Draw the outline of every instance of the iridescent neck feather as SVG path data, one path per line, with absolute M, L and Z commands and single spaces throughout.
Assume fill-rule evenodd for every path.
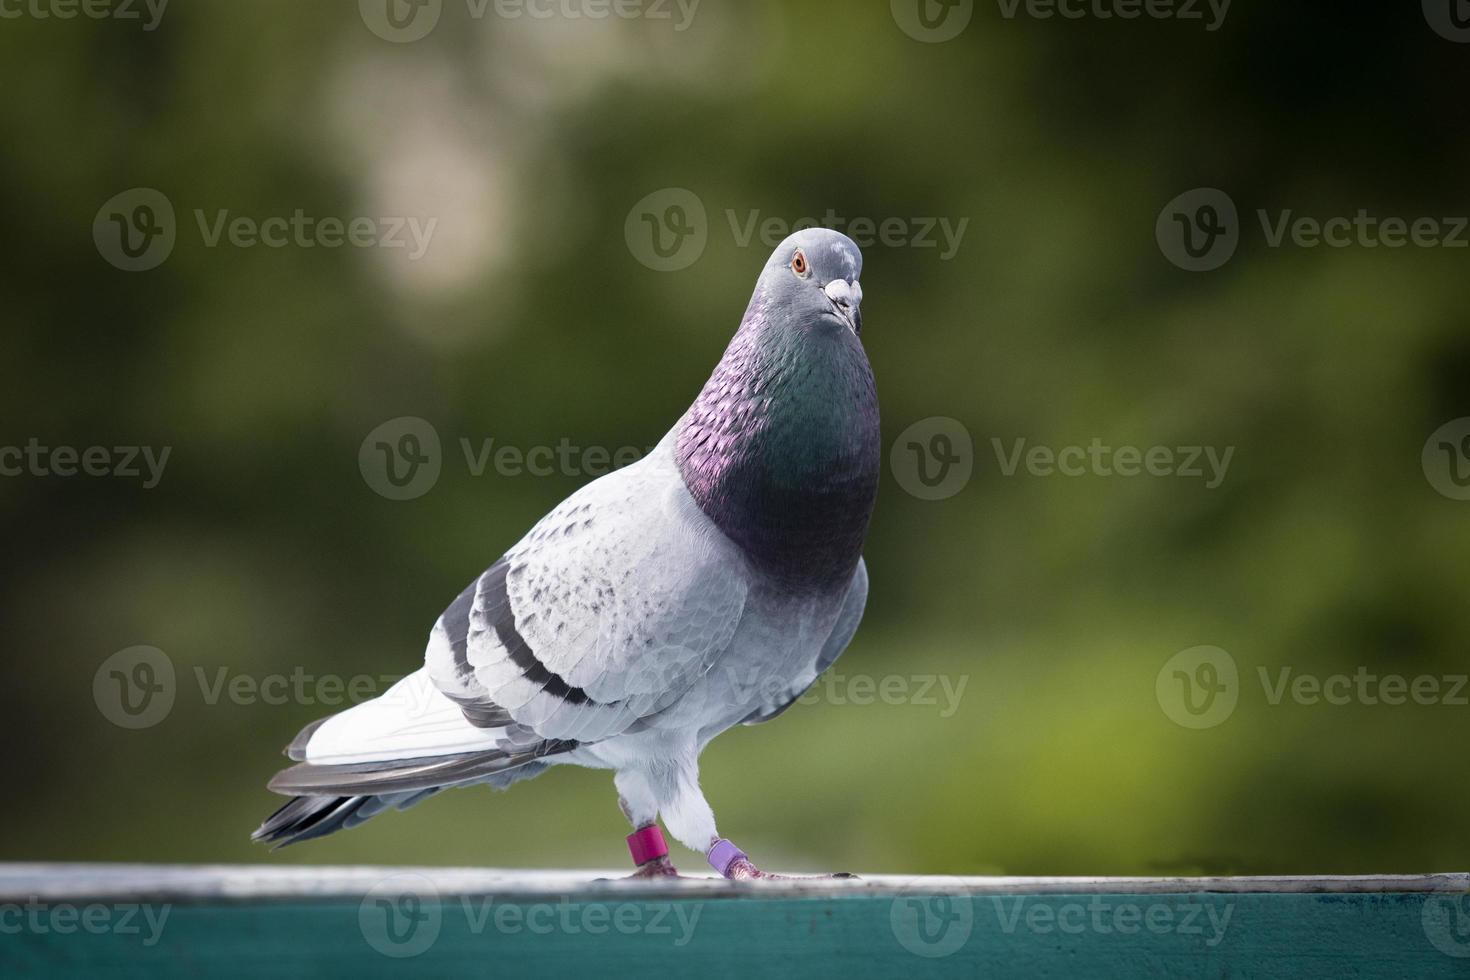
M 678 428 L 676 451 L 679 468 L 688 489 L 707 516 L 761 568 L 785 587 L 803 590 L 845 586 L 860 557 L 876 495 L 881 454 L 877 398 L 872 373 L 859 339 L 848 330 L 826 322 L 812 325 L 771 321 L 758 294 L 719 364 Z

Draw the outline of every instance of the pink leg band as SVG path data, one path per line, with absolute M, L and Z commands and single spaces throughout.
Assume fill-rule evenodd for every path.
M 657 823 L 638 830 L 628 836 L 627 841 L 634 864 L 640 866 L 649 861 L 667 856 L 669 849 Z
M 708 852 L 707 859 L 711 867 L 723 877 L 727 877 L 730 866 L 738 860 L 748 860 L 748 856 L 728 839 L 718 839 Z

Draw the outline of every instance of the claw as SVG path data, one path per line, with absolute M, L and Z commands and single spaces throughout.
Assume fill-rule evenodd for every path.
M 631 880 L 641 879 L 676 878 L 681 877 L 667 855 L 649 860 L 638 866 L 637 870 L 626 877 Z

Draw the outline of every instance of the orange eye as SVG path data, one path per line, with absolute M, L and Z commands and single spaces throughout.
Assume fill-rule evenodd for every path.
M 804 277 L 808 274 L 809 270 L 808 263 L 803 251 L 799 249 L 795 251 L 791 263 L 791 268 L 793 272 L 799 276 Z

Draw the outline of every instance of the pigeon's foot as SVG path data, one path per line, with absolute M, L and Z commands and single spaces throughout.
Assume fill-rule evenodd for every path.
M 853 879 L 857 876 L 847 873 L 807 876 L 780 875 L 764 871 L 756 867 L 744 852 L 727 840 L 719 839 L 714 842 L 707 854 L 710 865 L 725 878 L 731 880 L 812 880 Z
M 681 878 L 668 856 L 664 855 L 647 861 L 639 866 L 636 871 L 626 877 L 630 880 L 643 879 Z
M 746 858 L 738 858 L 727 866 L 723 876 L 730 880 L 778 880 L 782 881 L 809 880 L 856 879 L 855 875 L 844 872 L 822 875 L 784 875 L 767 872 L 758 868 Z

